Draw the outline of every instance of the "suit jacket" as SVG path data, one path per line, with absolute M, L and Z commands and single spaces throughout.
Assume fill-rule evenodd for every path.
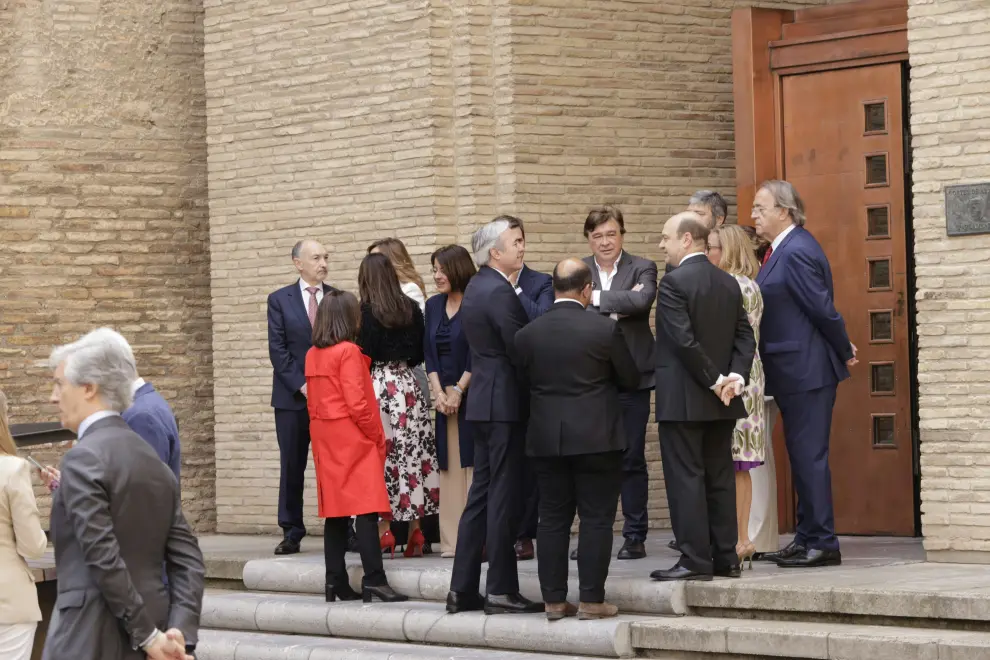
M 515 343 L 530 390 L 530 415 L 527 433 L 527 455 L 539 457 L 588 454 L 622 450 L 627 447 L 618 389 L 636 390 L 640 382 L 640 373 L 616 321 L 597 314 L 588 314 L 578 302 L 560 301 L 549 312 L 516 333 Z
M 312 327 L 309 321 L 299 282 L 293 283 L 268 295 L 267 311 L 269 354 L 274 371 L 271 404 L 274 408 L 289 410 L 306 410 L 306 397 L 300 391 L 305 382 L 304 366 L 306 353 L 312 345 Z M 330 285 L 323 284 L 324 295 L 334 289 Z
M 0 584 L 0 625 L 34 623 L 42 619 L 37 592 L 32 574 L 25 559 L 39 559 L 46 551 L 47 539 L 42 527 L 32 485 L 29 463 L 19 457 L 0 454 Z
M 128 426 L 152 446 L 162 461 L 171 469 L 177 480 L 180 479 L 181 460 L 178 427 L 171 407 L 150 383 L 145 383 L 136 391 L 133 404 L 122 415 Z
M 711 389 L 721 375 L 738 374 L 748 381 L 756 349 L 755 336 L 744 309 L 739 284 L 732 276 L 714 266 L 702 255 L 692 257 L 662 278 L 659 287 L 657 307 L 657 366 L 656 413 L 658 422 L 702 422 L 746 417 L 746 410 L 741 397 L 735 397 L 727 408 Z
M 640 376 L 639 390 L 654 388 L 655 370 L 655 340 L 650 325 L 650 312 L 656 298 L 658 273 L 656 263 L 648 259 L 637 257 L 623 251 L 609 291 L 603 291 L 594 256 L 584 257 L 584 262 L 590 267 L 593 277 L 594 290 L 601 291 L 598 307 L 588 308 L 604 315 L 619 314 L 618 322 L 633 357 L 638 365 Z M 638 284 L 643 284 L 643 290 L 636 292 L 630 290 Z
M 437 336 L 446 311 L 447 294 L 438 294 L 427 300 L 425 318 L 426 330 L 424 342 L 425 367 L 427 374 L 436 372 L 443 388 L 454 385 L 463 373 L 472 371 L 469 346 L 462 327 L 460 310 L 449 322 L 450 353 L 446 357 L 443 363 L 451 365 L 453 373 L 446 377 L 437 347 Z M 471 424 L 466 418 L 467 405 L 464 401 L 458 410 L 458 433 L 460 456 L 460 465 L 455 467 L 474 467 L 474 446 Z M 448 470 L 447 424 L 445 415 L 437 411 L 435 429 L 439 469 Z
M 180 629 L 189 645 L 197 642 L 204 585 L 204 562 L 198 543 L 184 517 L 176 478 L 153 450 L 116 415 L 95 421 L 62 460 L 60 485 L 53 493 L 51 523 L 58 576 L 57 623 L 50 629 L 43 656 L 45 660 L 144 660 L 145 654 L 137 648 L 155 630 Z M 168 591 L 162 581 L 162 562 L 166 565 Z
M 528 398 L 517 369 L 519 364 L 514 342 L 516 332 L 528 323 L 528 317 L 518 296 L 506 278 L 499 272 L 487 266 L 482 266 L 466 287 L 458 315 L 469 345 L 472 369 L 472 379 L 467 395 L 467 420 L 482 422 L 524 422 L 527 417 Z
M 517 280 L 517 286 L 523 291 L 518 297 L 531 321 L 547 312 L 554 305 L 554 297 L 552 276 L 529 268 L 524 264 Z
M 766 376 L 766 390 L 770 396 L 808 391 L 835 384 L 850 376 L 845 362 L 853 357 L 843 318 L 835 309 L 832 276 L 828 260 L 816 239 L 802 227 L 795 227 L 784 239 L 761 270 L 756 280 L 763 296 L 764 311 L 760 326 L 760 351 Z

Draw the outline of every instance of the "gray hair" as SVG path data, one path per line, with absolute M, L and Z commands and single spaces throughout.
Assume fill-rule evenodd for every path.
M 102 401 L 110 409 L 119 413 L 131 406 L 133 399 L 132 385 L 138 376 L 133 352 L 125 338 L 111 328 L 100 328 L 90 332 L 75 342 L 55 348 L 49 359 L 49 366 L 54 370 L 63 363 L 66 380 L 76 386 L 87 384 L 95 385 Z
M 472 238 L 472 251 L 475 264 L 479 267 L 488 265 L 491 257 L 491 250 L 499 246 L 501 235 L 511 228 L 511 223 L 501 216 L 486 224 L 473 233 Z
M 291 251 L 291 257 L 293 260 L 301 257 L 301 252 L 302 248 L 306 241 L 306 239 L 299 241 L 295 243 Z
M 717 225 L 718 218 L 727 219 L 728 215 L 728 206 L 723 196 L 717 192 L 709 190 L 699 190 L 690 197 L 688 205 L 703 205 L 708 207 L 711 213 L 713 219 Z
M 806 220 L 804 204 L 795 188 L 791 183 L 781 180 L 768 180 L 761 184 L 759 190 L 767 190 L 773 198 L 775 206 L 789 211 L 794 224 L 798 226 L 804 226 Z

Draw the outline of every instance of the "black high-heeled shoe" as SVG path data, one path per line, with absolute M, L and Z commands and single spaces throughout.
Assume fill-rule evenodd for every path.
M 403 602 L 409 600 L 408 596 L 400 594 L 387 585 L 375 586 L 364 585 L 362 592 L 363 602 L 370 603 L 376 599 L 385 602 Z
M 359 594 L 348 585 L 345 590 L 336 588 L 332 585 L 327 584 L 325 587 L 325 596 L 326 602 L 331 603 L 337 600 L 344 601 L 353 601 L 361 599 L 361 594 Z

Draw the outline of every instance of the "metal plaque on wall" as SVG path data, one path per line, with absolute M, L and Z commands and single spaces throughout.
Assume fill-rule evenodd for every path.
M 957 236 L 990 233 L 990 182 L 982 183 L 945 186 L 946 227 L 948 236 Z

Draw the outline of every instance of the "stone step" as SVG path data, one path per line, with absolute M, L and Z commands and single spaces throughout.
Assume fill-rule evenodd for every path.
M 284 633 L 390 642 L 580 655 L 615 658 L 634 656 L 630 640 L 630 628 L 633 623 L 651 621 L 650 617 L 624 616 L 598 621 L 583 621 L 571 618 L 550 623 L 542 614 L 485 616 L 481 611 L 448 615 L 442 603 L 419 601 L 399 603 L 325 602 L 322 596 L 287 594 L 226 592 L 209 590 L 203 600 L 202 624 L 204 628 L 253 632 Z
M 250 590 L 257 591 L 310 594 L 324 594 L 325 568 L 321 556 L 313 555 L 287 558 L 250 560 L 244 566 L 242 576 L 243 584 Z M 642 564 L 643 575 L 628 576 L 610 575 L 606 583 L 606 600 L 618 606 L 621 612 L 660 615 L 683 614 L 688 613 L 684 583 L 662 583 L 649 580 L 650 565 Z M 449 589 L 452 572 L 452 560 L 397 560 L 384 561 L 389 583 L 395 590 L 416 600 L 444 602 Z M 535 571 L 519 569 L 520 592 L 526 597 L 535 600 L 542 600 L 538 576 Z M 363 572 L 360 565 L 349 557 L 348 568 L 352 586 L 357 590 Z M 579 593 L 576 565 L 573 561 L 568 588 L 573 601 Z M 483 564 L 481 582 L 484 586 L 487 566 Z M 536 562 L 527 562 L 535 569 Z
M 581 656 L 503 651 L 481 648 L 444 647 L 295 635 L 256 633 L 206 629 L 201 631 L 196 654 L 197 660 L 443 660 L 600 660 L 590 656 Z
M 784 621 L 764 621 L 688 616 L 659 618 L 648 621 L 636 621 L 631 624 L 631 644 L 639 656 L 662 657 L 662 653 L 685 653 L 714 654 L 719 657 L 742 658 L 782 657 L 799 659 L 844 660 L 990 660 L 990 637 L 988 633 L 902 627 Z

